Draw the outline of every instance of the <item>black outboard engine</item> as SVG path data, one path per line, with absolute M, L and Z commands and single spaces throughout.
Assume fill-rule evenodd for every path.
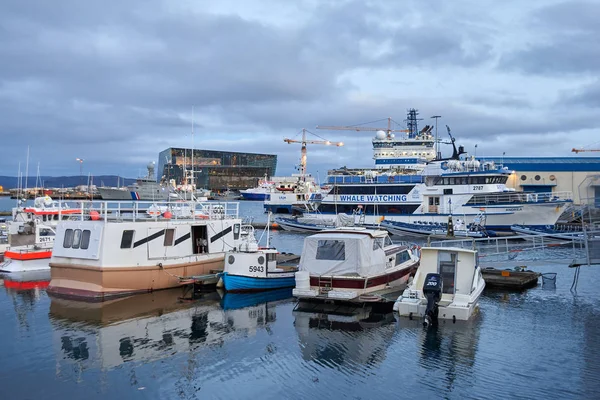
M 441 300 L 443 283 L 440 274 L 434 273 L 428 273 L 425 279 L 423 289 L 423 293 L 427 301 L 427 305 L 424 317 L 423 326 L 428 327 L 433 324 L 437 324 L 439 310 L 438 307 L 438 302 Z

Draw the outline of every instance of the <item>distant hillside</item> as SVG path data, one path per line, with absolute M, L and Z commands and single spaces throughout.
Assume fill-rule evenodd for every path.
M 88 178 L 87 176 L 82 177 L 78 176 L 64 176 L 60 177 L 42 176 L 41 179 L 44 187 L 48 188 L 73 187 L 83 184 L 87 184 Z M 136 179 L 118 177 L 114 175 L 93 176 L 93 184 L 97 186 L 117 186 L 117 182 L 118 180 L 120 185 L 128 185 L 134 183 Z M 0 176 L 0 186 L 7 190 L 18 187 L 18 177 Z M 31 188 L 35 186 L 36 181 L 36 177 L 35 176 L 27 178 L 27 186 Z M 25 178 L 22 179 L 23 185 L 25 184 Z

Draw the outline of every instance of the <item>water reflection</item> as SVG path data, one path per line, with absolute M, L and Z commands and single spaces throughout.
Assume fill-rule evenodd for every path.
M 294 325 L 299 338 L 300 348 L 303 359 L 307 361 L 313 361 L 322 366 L 341 370 L 347 374 L 359 371 L 365 371 L 382 362 L 386 357 L 386 350 L 391 345 L 395 330 L 393 313 L 377 314 L 369 307 L 357 307 L 299 302 L 294 311 Z
M 81 371 L 91 369 L 110 370 L 130 362 L 137 364 L 150 362 L 184 353 L 192 354 L 208 346 L 220 346 L 234 338 L 252 336 L 262 329 L 268 329 L 268 325 L 276 319 L 275 304 L 280 300 L 290 297 L 291 291 L 275 291 L 266 296 L 242 295 L 229 296 L 216 292 L 201 294 L 191 298 L 180 289 L 161 291 L 98 303 L 90 303 L 51 297 L 50 315 L 54 336 L 54 344 L 57 361 L 57 373 L 64 374 L 71 370 L 80 375 Z
M 31 328 L 31 324 L 29 320 L 42 296 L 45 295 L 44 289 L 49 285 L 50 279 L 50 270 L 45 271 L 37 271 L 17 272 L 0 274 L 0 279 L 9 298 L 10 299 L 20 327 L 27 331 Z

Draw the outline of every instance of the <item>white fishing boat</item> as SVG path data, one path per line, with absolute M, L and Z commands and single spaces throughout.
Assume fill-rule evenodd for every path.
M 243 239 L 238 249 L 225 253 L 225 264 L 222 279 L 225 290 L 229 292 L 242 292 L 259 291 L 294 287 L 297 267 L 277 265 L 277 249 L 270 247 L 270 241 L 267 235 L 267 247 L 260 247 L 255 235 L 253 225 L 243 225 L 241 229 Z M 269 222 L 267 222 L 267 234 Z
M 325 300 L 339 300 L 353 302 L 372 302 L 383 301 L 375 292 L 400 286 L 406 283 L 410 274 L 415 271 L 419 263 L 418 258 L 407 245 L 393 244 L 385 230 L 345 227 L 318 233 L 305 238 L 299 270 L 296 274 L 296 286 L 292 293 L 297 297 Z
M 65 221 L 57 227 L 56 240 L 50 264 L 52 280 L 48 292 L 56 295 L 97 300 L 178 286 L 187 281 L 189 277 L 216 274 L 223 271 L 224 253 L 240 246 L 241 220 L 238 216 L 238 203 L 174 203 L 152 204 L 153 213 L 145 212 L 151 207 L 143 202 L 134 202 L 134 208 L 125 213 L 120 213 L 104 202 L 91 204 L 86 209 L 86 213 L 77 221 Z
M 320 218 L 306 217 L 297 217 L 287 218 L 281 217 L 275 218 L 275 223 L 285 231 L 302 232 L 315 232 L 334 229 L 340 227 L 361 226 L 361 221 L 360 216 L 356 215 L 338 214 L 334 219 L 326 220 Z
M 8 246 L 4 249 L 4 259 L 0 266 L 0 271 L 13 273 L 25 271 L 48 270 L 54 242 L 56 227 L 59 222 L 81 214 L 81 208 L 72 208 L 67 203 L 54 200 L 49 196 L 35 198 L 33 206 L 21 205 L 12 209 L 12 220 L 7 223 Z
M 437 322 L 437 318 L 455 320 L 468 320 L 475 314 L 479 306 L 478 301 L 485 287 L 485 283 L 478 263 L 476 251 L 459 248 L 429 247 L 422 247 L 421 252 L 421 258 L 419 267 L 410 285 L 397 300 L 394 305 L 394 310 L 398 312 L 400 316 L 423 318 L 423 323 L 428 326 Z

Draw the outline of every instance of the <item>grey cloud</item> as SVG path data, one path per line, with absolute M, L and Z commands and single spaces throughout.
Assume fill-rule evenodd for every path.
M 597 40 L 600 35 L 600 8 L 597 3 L 577 1 L 568 1 L 551 5 L 540 10 L 531 17 L 532 21 L 531 27 L 540 34 L 541 39 L 527 44 L 525 48 L 504 54 L 499 61 L 499 69 L 518 70 L 526 73 L 555 75 L 585 73 L 597 73 L 600 69 L 600 47 Z

